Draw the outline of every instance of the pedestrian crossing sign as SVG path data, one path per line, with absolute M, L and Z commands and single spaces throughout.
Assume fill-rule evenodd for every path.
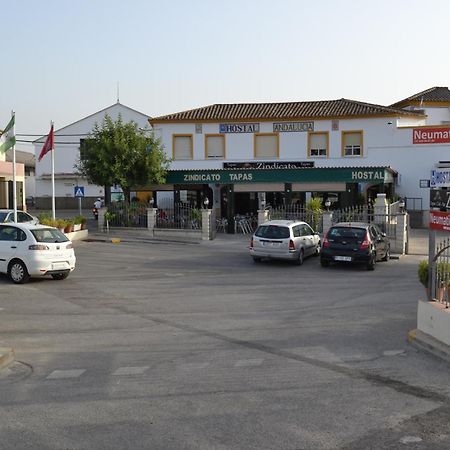
M 74 196 L 77 197 L 84 197 L 84 186 L 75 186 L 74 189 Z

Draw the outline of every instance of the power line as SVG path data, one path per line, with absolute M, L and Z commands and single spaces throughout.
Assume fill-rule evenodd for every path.
M 89 136 L 89 133 L 70 134 L 63 134 L 55 133 L 55 136 L 59 137 L 74 136 Z M 17 133 L 14 135 L 18 136 L 29 137 L 46 137 L 46 135 L 38 134 L 21 134 Z
M 64 145 L 66 144 L 71 145 L 80 145 L 80 143 L 79 141 L 75 142 L 59 142 L 55 141 L 55 144 Z M 34 143 L 34 141 L 18 139 L 16 139 L 16 142 L 25 143 Z

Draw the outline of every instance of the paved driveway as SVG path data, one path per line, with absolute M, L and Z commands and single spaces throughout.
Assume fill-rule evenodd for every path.
M 117 245 L 103 242 L 77 243 L 78 268 L 66 281 L 37 280 L 23 286 L 12 285 L 4 278 L 0 278 L 0 343 L 14 347 L 18 362 L 0 375 L 0 448 L 91 449 L 230 449 L 413 448 L 447 448 L 450 437 L 448 397 L 450 393 L 449 365 L 412 349 L 406 342 L 407 331 L 415 327 L 416 302 L 423 290 L 416 277 L 417 263 L 424 256 L 416 255 L 378 264 L 374 273 L 355 267 L 320 268 L 317 258 L 309 258 L 301 268 L 282 262 L 254 264 L 246 252 L 247 238 L 233 237 L 200 244 L 123 242 Z

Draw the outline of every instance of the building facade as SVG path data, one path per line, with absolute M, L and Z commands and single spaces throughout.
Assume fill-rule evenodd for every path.
M 115 122 L 120 115 L 125 123 L 132 121 L 136 122 L 140 128 L 149 128 L 149 116 L 128 107 L 118 102 L 111 106 L 86 117 L 55 131 L 55 148 L 54 153 L 55 175 L 55 199 L 56 209 L 78 209 L 78 200 L 74 195 L 75 186 L 82 186 L 84 190 L 83 207 L 90 208 L 97 197 L 104 197 L 104 187 L 91 184 L 77 174 L 75 167 L 80 158 L 80 150 L 83 140 L 87 138 L 96 124 L 101 125 L 107 113 Z M 51 198 L 52 194 L 51 179 L 51 155 L 47 154 L 40 162 L 36 162 L 36 207 L 40 209 L 51 209 Z M 37 161 L 46 137 L 45 135 L 34 142 L 34 152 Z
M 409 210 L 421 211 L 425 224 L 429 200 L 429 184 L 431 171 L 440 165 L 450 164 L 450 93 L 447 87 L 435 87 L 388 106 L 376 105 L 344 99 L 330 101 L 256 104 L 225 104 L 213 105 L 154 118 L 150 122 L 172 161 L 165 188 L 174 192 L 174 197 L 196 202 L 207 196 L 217 213 L 222 216 L 255 212 L 261 205 L 261 201 L 275 205 L 292 202 L 305 203 L 311 196 L 330 199 L 338 206 L 346 206 L 373 199 L 378 192 L 385 192 L 389 198 L 404 197 Z

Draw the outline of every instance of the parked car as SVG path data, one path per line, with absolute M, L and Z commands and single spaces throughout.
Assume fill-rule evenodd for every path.
M 306 222 L 290 220 L 272 220 L 259 225 L 252 237 L 250 243 L 250 254 L 255 262 L 260 262 L 263 258 L 274 259 L 281 259 L 290 260 L 300 265 L 303 263 L 305 257 L 312 255 L 318 255 L 320 250 L 320 237 Z
M 368 270 L 374 270 L 376 262 L 380 260 L 388 261 L 390 257 L 390 243 L 385 233 L 381 231 L 377 225 L 357 222 L 351 223 L 339 223 L 331 227 L 326 234 L 323 240 L 320 256 L 321 265 L 325 267 L 335 262 L 353 263 L 365 264 Z
M 64 280 L 75 268 L 76 259 L 72 243 L 59 229 L 42 225 L 36 225 L 25 223 L 0 224 L 0 273 L 7 274 L 14 283 L 18 284 L 25 283 L 31 277 L 42 277 L 48 275 L 57 280 Z
M 40 219 L 27 213 L 23 211 L 17 210 L 17 223 L 25 223 L 38 224 Z M 14 209 L 0 209 L 0 223 L 5 223 L 14 222 Z
M 25 200 L 26 206 L 29 207 L 33 207 L 35 204 L 35 200 L 33 196 L 27 196 Z

